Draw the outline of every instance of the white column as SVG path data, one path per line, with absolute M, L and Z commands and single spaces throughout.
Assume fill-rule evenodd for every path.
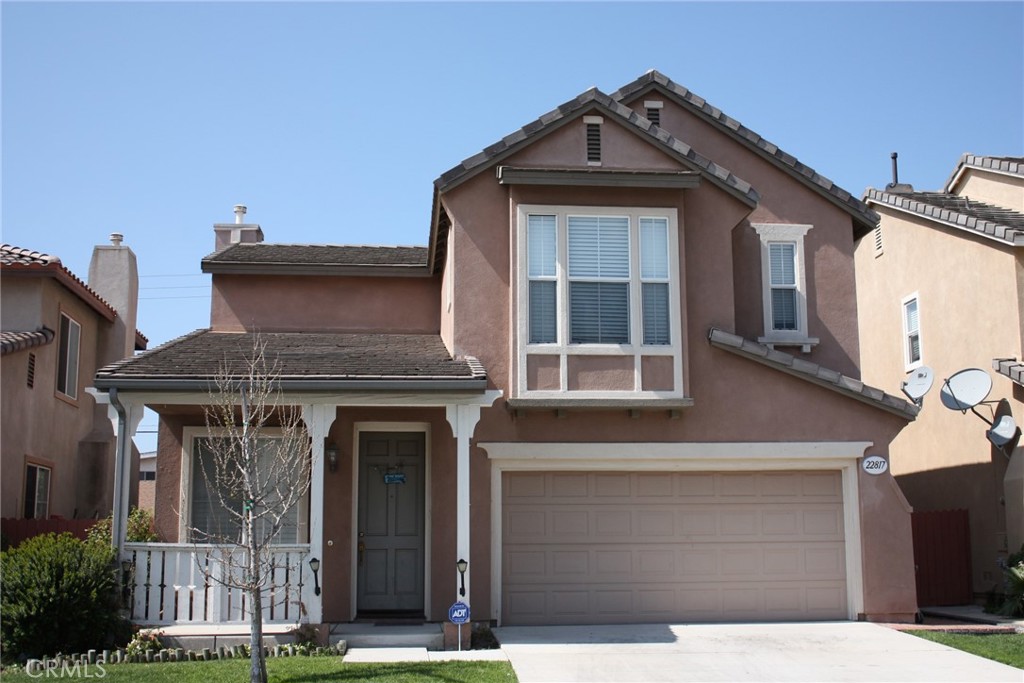
M 450 566 L 455 575 L 456 587 L 456 596 L 461 585 L 461 579 L 455 566 L 456 560 L 463 559 L 470 563 L 465 575 L 465 583 L 466 595 L 459 598 L 464 602 L 470 605 L 470 578 L 473 568 L 470 551 L 470 441 L 480 416 L 480 405 L 446 405 L 446 416 L 457 442 L 456 503 L 457 510 L 456 531 L 456 555 L 452 560 Z
M 321 562 L 318 580 L 322 589 L 328 566 L 323 557 L 323 516 L 324 484 L 324 450 L 325 440 L 336 417 L 337 409 L 336 405 L 304 404 L 302 408 L 302 417 L 311 440 L 312 452 L 312 464 L 310 494 L 309 557 L 318 558 Z M 307 608 L 309 624 L 322 624 L 322 597 L 315 595 L 311 589 L 305 592 L 309 600 Z M 304 563 L 303 571 L 309 571 L 308 563 Z

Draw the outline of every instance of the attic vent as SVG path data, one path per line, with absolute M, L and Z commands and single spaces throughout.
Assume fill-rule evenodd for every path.
M 603 121 L 603 117 L 595 116 L 585 116 L 584 121 L 586 128 L 586 135 L 587 157 L 588 164 L 597 165 L 601 164 L 601 125 Z
M 34 388 L 34 380 L 36 357 L 34 353 L 30 353 L 28 356 L 27 377 L 27 388 Z
M 874 228 L 874 239 L 875 257 L 880 256 L 883 252 L 882 229 L 880 224 Z
M 655 125 L 659 126 L 661 125 L 660 116 L 660 112 L 663 107 L 663 101 L 645 101 L 644 104 L 647 119 Z

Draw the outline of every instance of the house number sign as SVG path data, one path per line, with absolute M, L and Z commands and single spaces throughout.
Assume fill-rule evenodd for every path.
M 406 477 L 405 473 L 384 473 L 384 482 L 386 485 L 391 484 L 402 484 L 406 483 Z
M 862 463 L 862 467 L 865 472 L 872 475 L 880 475 L 884 473 L 888 470 L 888 462 L 883 456 L 873 455 L 863 459 Z

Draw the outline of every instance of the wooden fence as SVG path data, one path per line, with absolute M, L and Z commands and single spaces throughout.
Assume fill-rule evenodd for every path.
M 972 604 L 973 600 L 970 539 L 968 511 L 964 509 L 917 512 L 912 513 L 912 527 L 918 606 L 923 607 Z
M 10 547 L 16 546 L 26 539 L 35 536 L 48 533 L 61 533 L 68 532 L 81 539 L 85 539 L 87 532 L 98 520 L 94 519 L 65 519 L 61 518 L 39 519 L 25 519 L 3 518 L 0 522 L 0 527 L 6 544 Z

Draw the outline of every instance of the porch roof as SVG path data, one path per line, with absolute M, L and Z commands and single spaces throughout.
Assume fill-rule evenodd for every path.
M 120 389 L 205 391 L 224 368 L 233 374 L 242 372 L 245 359 L 251 358 L 256 341 L 264 343 L 268 365 L 273 366 L 282 390 L 308 391 L 349 389 L 444 390 L 486 390 L 487 378 L 482 365 L 474 358 L 453 359 L 438 335 L 424 334 L 253 332 L 222 332 L 200 329 L 137 356 L 108 365 L 97 372 L 94 383 L 97 389 Z

